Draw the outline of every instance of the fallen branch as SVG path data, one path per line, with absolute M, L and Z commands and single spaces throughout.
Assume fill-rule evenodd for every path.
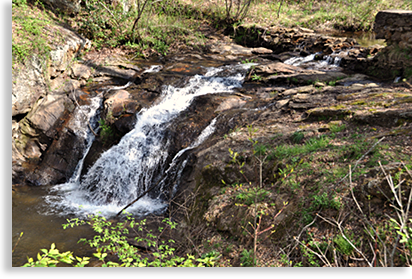
M 121 213 L 136 202 L 152 190 L 156 187 L 158 186 L 158 184 L 163 180 L 160 180 L 160 182 L 154 185 L 145 191 L 140 195 L 133 201 L 130 203 L 117 213 L 115 217 L 117 218 Z
M 375 144 L 373 144 L 371 148 L 366 152 L 356 161 L 354 166 L 352 170 L 353 172 L 356 169 L 360 161 L 361 162 L 364 158 L 364 157 L 370 153 L 379 143 L 385 139 L 385 137 L 380 138 Z M 349 174 L 348 174 L 340 180 L 334 185 L 332 186 L 335 187 L 339 185 L 339 184 L 349 176 Z

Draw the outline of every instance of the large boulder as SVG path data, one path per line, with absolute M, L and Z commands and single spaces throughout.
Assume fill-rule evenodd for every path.
M 71 15 L 76 14 L 80 11 L 81 5 L 82 0 L 42 0 L 42 2 L 51 7 L 55 11 Z

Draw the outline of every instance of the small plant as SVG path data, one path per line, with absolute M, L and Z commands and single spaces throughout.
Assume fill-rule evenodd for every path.
M 304 138 L 304 133 L 301 131 L 297 131 L 293 133 L 291 137 L 292 142 L 296 144 L 300 144 Z
M 254 259 L 253 254 L 253 250 L 249 250 L 245 249 L 241 252 L 241 259 L 240 257 L 241 262 L 241 266 L 244 267 L 251 267 L 255 266 L 256 262 Z
M 251 80 L 254 81 L 262 81 L 263 78 L 255 73 L 255 74 L 252 75 Z
M 246 60 L 242 60 L 241 63 L 244 64 L 254 63 L 257 61 L 254 59 L 249 59 L 251 60 L 248 59 L 244 59 Z
M 260 202 L 264 200 L 270 193 L 270 192 L 264 189 L 254 188 L 248 188 L 246 189 L 241 189 L 235 198 L 238 201 L 248 206 L 253 204 L 256 202 Z
M 84 257 L 82 258 L 73 256 L 73 253 L 69 251 L 61 253 L 56 247 L 53 242 L 49 250 L 45 249 L 41 249 L 42 254 L 38 253 L 36 262 L 32 258 L 28 258 L 28 262 L 22 266 L 25 267 L 56 267 L 60 263 L 71 265 L 75 267 L 83 267 L 89 263 L 90 257 Z
M 99 126 L 101 130 L 100 133 L 100 137 L 101 137 L 103 142 L 106 143 L 115 135 L 114 131 L 110 125 L 108 125 L 104 119 L 100 119 L 99 122 L 98 120 Z
M 341 235 L 336 235 L 333 240 L 336 245 L 338 251 L 345 255 L 350 256 L 354 250 L 353 246 Z

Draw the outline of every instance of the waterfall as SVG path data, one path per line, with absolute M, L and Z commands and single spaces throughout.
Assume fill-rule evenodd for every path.
M 100 212 L 107 215 L 115 214 L 123 207 L 138 196 L 155 183 L 165 184 L 164 174 L 174 173 L 174 178 L 180 178 L 182 167 L 186 164 L 184 160 L 176 170 L 177 159 L 186 151 L 196 147 L 213 132 L 215 120 L 211 123 L 189 147 L 178 152 L 167 167 L 167 160 L 171 155 L 168 150 L 171 143 L 167 135 L 167 128 L 171 121 L 181 112 L 188 108 L 194 98 L 202 95 L 225 92 L 231 92 L 234 88 L 241 87 L 246 73 L 251 64 L 238 64 L 206 69 L 206 74 L 193 76 L 184 87 L 178 88 L 168 85 L 163 88 L 160 102 L 139 112 L 134 129 L 124 136 L 119 143 L 103 153 L 83 177 L 74 179 L 67 183 L 55 186 L 56 191 L 61 193 L 47 201 L 65 209 L 65 213 L 70 212 L 77 215 Z M 158 197 L 152 197 L 147 195 L 128 210 L 139 213 L 156 212 L 165 208 L 165 203 Z

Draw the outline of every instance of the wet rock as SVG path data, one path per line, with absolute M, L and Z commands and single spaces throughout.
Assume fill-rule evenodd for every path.
M 253 70 L 254 73 L 261 76 L 266 77 L 270 75 L 284 75 L 293 74 L 304 71 L 301 68 L 283 63 L 281 62 L 273 62 L 275 63 L 263 64 L 257 65 Z
M 18 165 L 23 165 L 26 161 L 28 165 L 36 165 L 41 162 L 43 154 L 50 146 L 53 141 L 59 137 L 59 132 L 62 128 L 62 124 L 66 121 L 69 113 L 74 110 L 74 105 L 66 95 L 53 95 L 49 94 L 44 98 L 38 101 L 32 110 L 18 125 L 18 129 L 14 134 L 15 139 L 13 142 L 14 147 L 13 148 L 16 152 L 12 156 Z M 13 177 L 13 181 L 18 181 L 25 178 L 23 177 Z
M 227 97 L 229 98 L 225 98 L 221 104 L 216 108 L 215 112 L 221 112 L 227 110 L 240 108 L 247 103 L 246 102 L 246 101 L 241 99 L 240 97 Z
M 297 85 L 303 85 L 318 82 L 326 82 L 335 81 L 338 79 L 346 77 L 347 75 L 341 72 L 327 72 L 312 70 L 305 70 L 300 72 L 291 74 L 279 75 L 273 75 L 268 77 L 267 80 L 270 83 L 274 84 L 289 83 Z
M 38 185 L 46 185 L 66 182 L 72 177 L 78 163 L 83 156 L 89 141 L 97 129 L 97 121 L 95 118 L 89 119 L 96 111 L 100 105 L 101 100 L 94 98 L 92 101 L 87 93 L 77 90 L 70 98 L 76 98 L 74 110 L 70 113 L 66 112 L 60 120 L 64 122 L 55 130 L 57 134 L 47 149 L 43 154 L 40 162 L 32 172 L 27 175 L 27 180 L 33 184 Z
M 128 91 L 124 90 L 118 90 L 104 101 L 104 106 L 106 118 L 112 124 L 114 123 L 114 119 L 119 118 L 123 114 L 134 114 L 139 111 L 141 107 L 138 101 L 132 99 L 131 95 Z
M 22 126 L 22 133 L 32 136 L 44 135 L 49 139 L 53 139 L 56 135 L 56 128 L 61 127 L 63 117 L 66 112 L 67 107 L 69 113 L 73 111 L 74 107 L 72 103 L 66 95 L 48 94 L 46 97 L 38 101 L 36 105 L 23 121 Z
M 265 78 L 268 83 L 277 84 L 284 84 L 307 85 L 308 83 L 323 82 L 335 81 L 347 77 L 347 75 L 341 72 L 333 71 L 322 71 L 303 69 L 299 67 L 287 64 L 280 62 L 273 62 L 259 65 L 250 71 L 257 75 Z
M 104 101 L 103 119 L 105 119 L 105 124 L 113 126 L 118 130 L 122 136 L 132 130 L 135 124 L 136 118 L 136 114 L 143 107 L 139 101 L 133 99 L 132 95 L 128 91 L 124 90 L 117 90 L 109 97 Z

